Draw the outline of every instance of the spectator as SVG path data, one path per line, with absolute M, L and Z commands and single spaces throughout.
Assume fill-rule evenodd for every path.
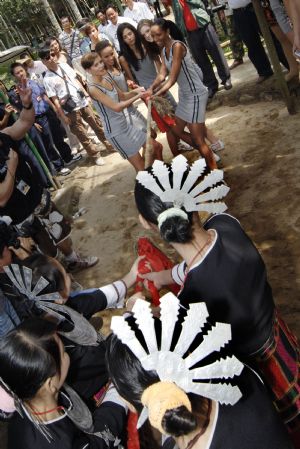
M 154 15 L 146 4 L 138 1 L 136 3 L 132 0 L 125 0 L 126 6 L 127 6 L 124 12 L 124 16 L 125 18 L 129 18 L 136 22 L 136 24 L 138 24 L 140 20 L 145 19 L 153 20 L 154 19 Z
M 212 59 L 216 66 L 221 82 L 226 90 L 231 89 L 232 87 L 229 68 L 222 49 L 217 35 L 210 21 L 210 18 L 205 8 L 203 0 L 173 0 L 173 7 L 175 22 L 187 39 L 193 57 L 203 72 L 203 83 L 208 87 L 209 93 L 209 98 L 212 98 L 218 90 L 218 81 L 214 73 L 213 67 L 209 57 Z
M 56 172 L 62 175 L 67 175 L 71 171 L 63 166 L 70 166 L 82 158 L 83 157 L 79 154 L 72 156 L 71 149 L 68 144 L 64 142 L 64 134 L 59 120 L 53 110 L 54 106 L 50 101 L 45 92 L 45 89 L 33 80 L 27 80 L 27 74 L 25 68 L 19 63 L 13 63 L 10 69 L 12 74 L 19 83 L 24 80 L 31 89 L 32 91 L 32 99 L 35 112 L 35 123 L 41 135 L 47 154 L 54 166 Z
M 50 47 L 50 51 L 55 54 L 58 63 L 66 63 L 72 66 L 72 64 L 68 54 L 66 51 L 64 51 L 59 40 L 56 37 L 52 36 L 46 39 L 45 44 L 45 45 Z M 45 72 L 47 71 L 47 67 L 45 66 L 46 69 Z
M 0 173 L 0 216 L 10 216 L 13 225 L 17 225 L 20 228 L 28 230 L 28 225 L 35 227 L 35 240 L 38 244 L 41 251 L 54 257 L 57 255 L 57 247 L 64 255 L 68 268 L 74 271 L 95 265 L 98 261 L 97 257 L 82 258 L 72 249 L 72 241 L 69 236 L 71 229 L 70 225 L 52 203 L 49 192 L 45 188 L 37 169 L 30 161 L 25 159 L 19 151 L 19 145 L 17 141 L 23 138 L 26 132 L 28 132 L 34 122 L 35 116 L 30 90 L 24 82 L 18 87 L 20 97 L 23 107 L 19 118 L 13 125 L 6 128 L 0 133 L 1 148 Z
M 30 79 L 32 79 L 36 81 L 41 85 L 43 85 L 43 76 L 45 73 L 47 69 L 45 65 L 40 61 L 36 61 L 32 59 L 29 55 L 24 55 L 20 60 L 16 60 L 16 62 L 21 64 L 24 65 L 27 72 L 30 77 Z
M 85 36 L 89 38 L 89 45 L 86 50 L 88 50 L 85 52 L 94 52 L 95 50 L 96 44 L 102 41 L 107 41 L 111 43 L 112 43 L 110 38 L 106 33 L 100 32 L 100 34 L 95 24 L 91 22 L 88 22 L 83 29 Z
M 119 42 L 117 36 L 117 32 L 118 26 L 122 23 L 128 23 L 132 25 L 136 28 L 137 24 L 132 19 L 119 16 L 118 12 L 115 6 L 113 5 L 108 5 L 105 10 L 107 19 L 111 22 L 106 26 L 106 32 L 111 39 L 118 53 L 120 50 Z
M 272 76 L 273 72 L 268 57 L 261 41 L 261 31 L 252 5 L 251 0 L 228 0 L 229 7 L 233 9 L 233 17 L 237 30 L 246 46 L 248 50 L 248 56 L 255 67 L 258 73 L 257 83 L 261 83 L 271 76 Z M 277 48 L 277 54 L 279 49 L 278 47 L 279 43 L 274 37 L 274 43 Z M 287 63 L 286 59 L 284 63 Z M 281 46 L 280 48 L 282 53 Z
M 106 16 L 104 12 L 100 10 L 99 9 L 96 13 L 96 16 L 100 23 L 98 27 L 99 34 L 100 33 L 105 33 L 106 31 L 106 26 L 107 26 L 109 22 L 107 21 Z
M 81 72 L 82 70 L 80 63 L 82 53 L 80 47 L 81 42 L 80 31 L 77 29 L 72 28 L 71 21 L 70 17 L 66 16 L 64 17 L 60 18 L 63 30 L 59 36 L 59 40 L 62 46 L 66 51 L 69 57 L 72 64 L 73 68 Z
M 91 127 L 100 141 L 105 145 L 108 150 L 112 150 L 110 144 L 106 141 L 100 120 L 95 115 L 92 108 L 89 104 L 87 94 L 77 79 L 75 71 L 71 67 L 64 63 L 58 64 L 55 56 L 50 51 L 49 47 L 44 47 L 39 53 L 42 60 L 48 69 L 45 75 L 44 82 L 46 92 L 48 96 L 53 102 L 61 119 L 65 124 L 70 126 L 71 132 L 76 135 L 89 157 L 93 159 L 96 165 L 104 165 L 104 160 L 100 155 L 100 151 L 91 141 L 87 133 L 86 126 L 83 122 L 84 119 Z

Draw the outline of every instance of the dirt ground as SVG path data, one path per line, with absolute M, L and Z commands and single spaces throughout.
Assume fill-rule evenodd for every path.
M 300 124 L 299 114 L 289 115 L 272 79 L 258 88 L 254 81 L 256 75 L 249 61 L 233 72 L 233 89 L 228 92 L 220 92 L 209 107 L 207 123 L 225 143 L 225 150 L 220 153 L 226 180 L 231 189 L 227 198 L 228 212 L 238 218 L 246 231 L 255 242 L 265 261 L 275 300 L 283 316 L 294 331 L 300 336 L 299 310 L 300 268 L 300 244 L 299 240 L 300 222 L 300 178 Z M 75 247 L 83 254 L 97 255 L 100 259 L 96 266 L 77 275 L 77 279 L 85 288 L 101 286 L 119 278 L 127 272 L 136 256 L 136 243 L 139 236 L 147 235 L 174 260 L 178 260 L 173 250 L 162 243 L 156 235 L 144 232 L 139 223 L 133 195 L 135 173 L 127 162 L 122 160 L 118 153 L 105 156 L 106 166 L 98 167 L 82 163 L 74 169 L 71 175 L 64 179 L 64 187 L 58 192 L 57 201 L 67 214 L 72 214 L 84 206 L 88 211 L 74 222 L 72 235 Z M 165 145 L 164 156 L 167 162 L 172 156 Z M 158 139 L 165 144 L 164 135 L 160 134 Z M 197 152 L 187 155 L 193 158 L 197 157 Z M 109 322 L 105 320 L 107 330 Z
M 220 153 L 222 158 L 221 165 L 225 172 L 225 178 L 231 190 L 227 198 L 228 212 L 237 217 L 260 251 L 266 263 L 276 303 L 290 326 L 300 335 L 299 315 L 300 261 L 300 210 L 299 206 L 300 192 L 299 174 L 300 168 L 299 114 L 289 115 L 285 106 L 278 93 L 273 79 L 258 88 L 254 81 L 256 75 L 249 61 L 233 72 L 233 89 L 228 92 L 221 92 L 208 108 L 207 123 L 225 142 L 225 150 Z M 81 207 L 87 207 L 87 213 L 74 222 L 73 241 L 82 253 L 98 255 L 101 259 L 96 266 L 79 274 L 77 278 L 86 287 L 100 286 L 119 278 L 128 270 L 136 255 L 136 243 L 139 236 L 147 235 L 176 261 L 177 257 L 172 249 L 163 244 L 155 234 L 146 233 L 139 224 L 133 196 L 134 170 L 116 153 L 105 157 L 106 165 L 102 167 L 77 167 L 66 180 L 59 204 L 68 204 L 69 213 Z M 164 158 L 168 161 L 171 157 L 164 135 L 160 134 L 159 139 L 164 145 Z M 197 157 L 197 151 L 186 155 L 192 159 Z M 72 197 L 66 202 L 66 196 Z

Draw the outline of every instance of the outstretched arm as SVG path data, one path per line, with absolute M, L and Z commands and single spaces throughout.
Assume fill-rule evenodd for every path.
M 116 112 L 120 112 L 122 111 L 129 106 L 135 101 L 141 97 L 144 90 L 143 88 L 140 88 L 141 90 L 133 96 L 133 97 L 123 101 L 117 102 L 113 101 L 109 96 L 100 91 L 97 87 L 93 86 L 89 89 L 90 96 L 95 100 L 100 102 L 105 106 L 111 109 Z M 140 89 L 136 89 L 137 92 Z
M 32 105 L 31 89 L 27 85 L 26 79 L 18 87 L 20 97 L 23 107 L 22 111 L 21 111 L 19 119 L 10 127 L 4 128 L 2 132 L 10 136 L 14 140 L 21 140 L 29 130 L 34 123 L 35 115 L 34 109 Z
M 173 56 L 171 70 L 168 79 L 163 85 L 156 93 L 155 91 L 155 95 L 159 95 L 163 94 L 169 90 L 176 82 L 180 72 L 182 60 L 186 54 L 186 49 L 185 47 L 182 43 L 178 42 L 173 45 Z M 166 68 L 164 59 L 163 57 L 162 64 L 162 69 L 164 66 L 166 70 Z

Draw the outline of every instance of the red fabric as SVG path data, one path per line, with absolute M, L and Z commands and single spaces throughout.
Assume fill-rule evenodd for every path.
M 169 269 L 173 267 L 172 261 L 163 253 L 156 247 L 152 244 L 148 238 L 143 237 L 138 239 L 138 255 L 146 257 L 140 261 L 138 269 L 140 274 L 145 274 L 153 271 L 157 272 Z M 145 286 L 151 295 L 152 304 L 155 306 L 159 306 L 160 302 L 160 297 L 158 289 L 155 286 L 153 282 L 149 281 L 145 281 L 138 276 L 137 278 L 135 290 L 137 292 L 141 292 Z M 179 290 L 179 286 L 177 284 L 173 284 L 167 287 L 175 294 L 177 294 Z
M 179 0 L 179 2 L 182 8 L 183 12 L 183 17 L 187 31 L 193 31 L 199 28 L 196 20 L 190 10 L 187 4 L 186 5 L 186 0 Z
M 139 436 L 137 428 L 137 424 L 138 418 L 137 414 L 130 411 L 129 412 L 127 420 L 127 436 L 128 434 L 127 443 L 127 449 L 140 449 L 139 438 Z

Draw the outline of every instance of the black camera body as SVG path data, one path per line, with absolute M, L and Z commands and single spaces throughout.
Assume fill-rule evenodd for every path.
M 16 249 L 20 248 L 20 240 L 18 239 L 19 235 L 14 229 L 14 228 L 6 224 L 6 222 L 0 219 L 0 246 L 1 256 L 5 247 L 12 247 Z
M 85 97 L 85 94 L 82 90 L 78 90 L 78 96 L 82 99 L 86 98 Z

